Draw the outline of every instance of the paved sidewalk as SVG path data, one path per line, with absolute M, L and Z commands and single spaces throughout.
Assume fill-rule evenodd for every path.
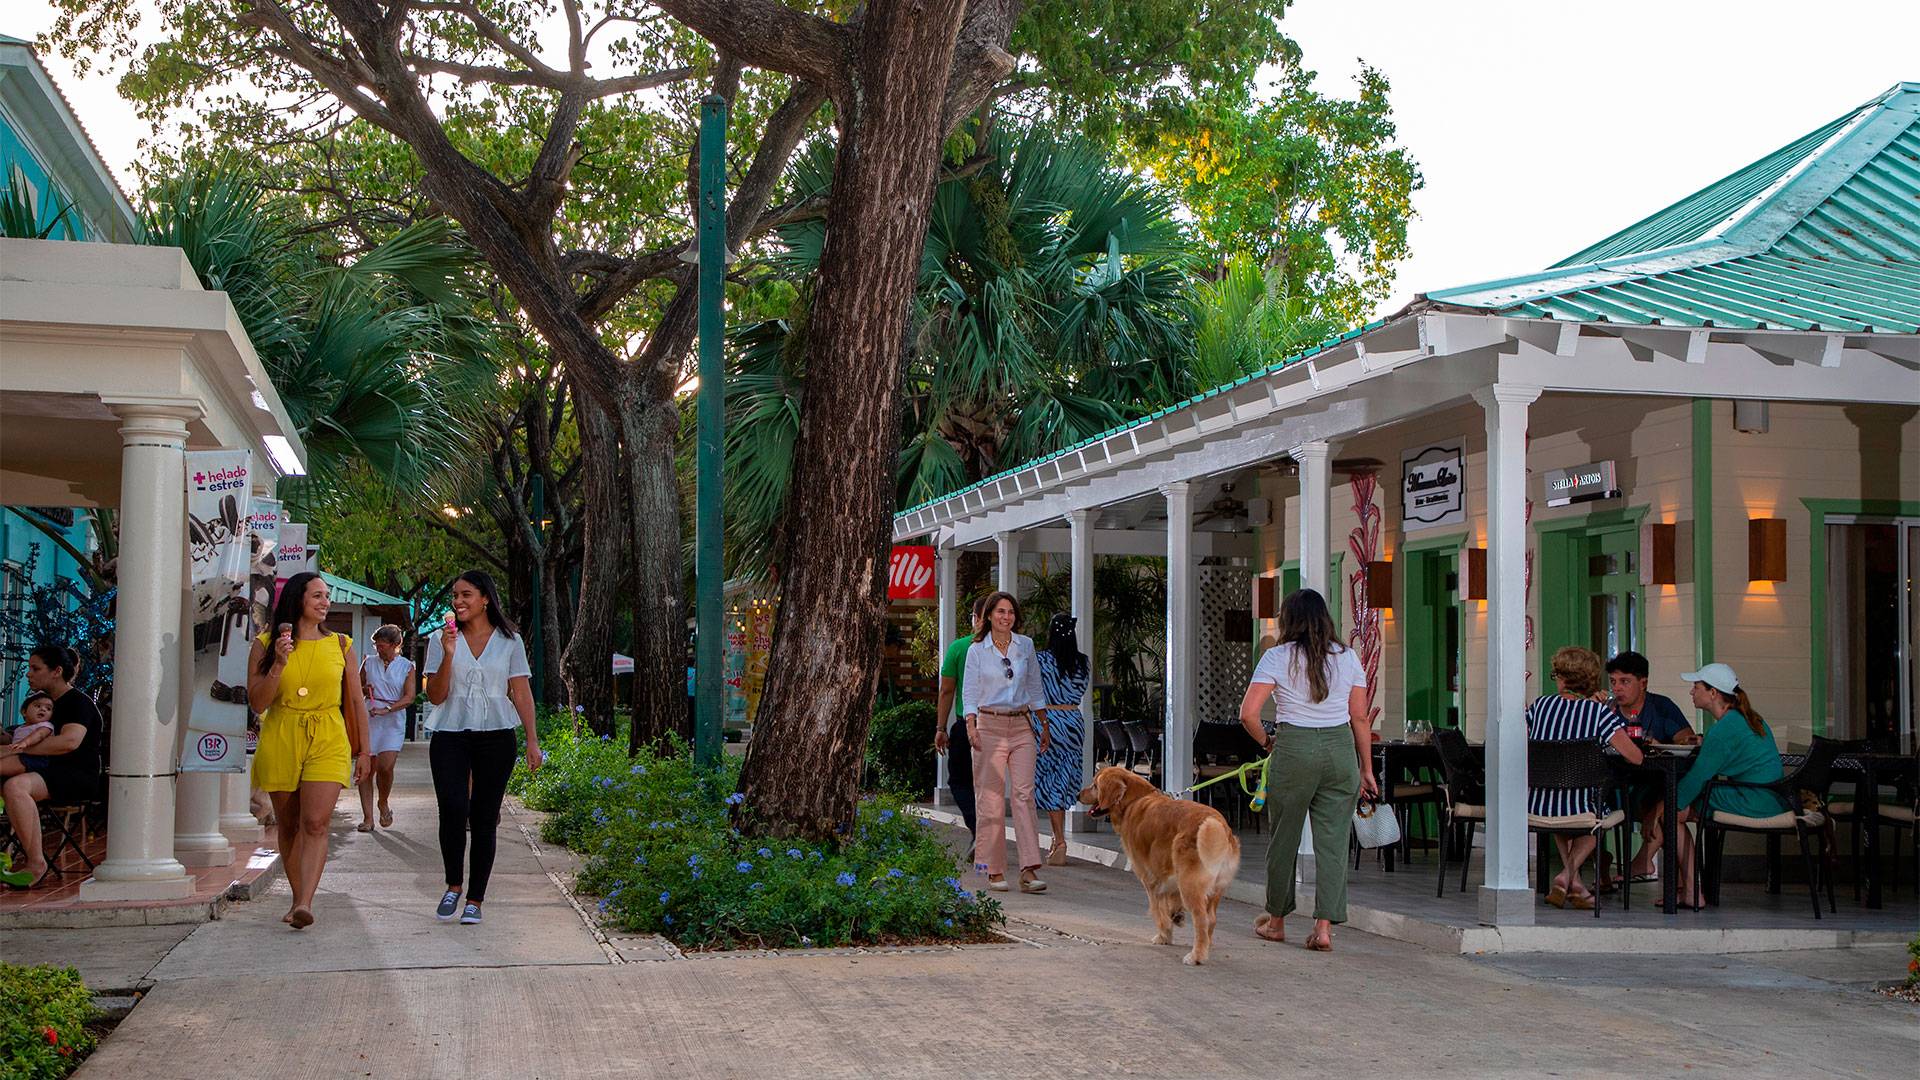
M 440 924 L 430 914 L 441 883 L 422 748 L 408 748 L 392 833 L 356 834 L 357 806 L 336 818 L 335 848 L 311 930 L 284 929 L 285 886 L 181 938 L 106 938 L 103 930 L 33 940 L 32 951 L 68 950 L 93 977 L 153 979 L 154 989 L 78 1074 L 79 1080 L 370 1077 L 1053 1077 L 1057 1076 L 1250 1077 L 1324 1073 L 1461 1077 L 1677 1075 L 1725 1077 L 1904 1076 L 1920 1051 L 1916 1010 L 1861 989 L 1904 968 L 1904 955 L 1892 947 L 1720 958 L 1460 957 L 1354 931 L 1339 932 L 1331 956 L 1252 938 L 1252 907 L 1225 904 L 1213 964 L 1196 970 L 1178 962 L 1191 938 L 1181 930 L 1176 949 L 1151 946 L 1143 896 L 1131 876 L 1085 862 L 1048 870 L 1049 894 L 1003 898 L 1019 943 L 966 948 L 671 959 L 665 949 L 604 949 L 547 871 L 566 877 L 566 853 L 535 849 L 514 819 L 503 823 L 500 859 L 483 927 Z M 28 941 L 0 936 L 9 960 Z M 1289 936 L 1304 937 L 1306 922 L 1290 920 Z

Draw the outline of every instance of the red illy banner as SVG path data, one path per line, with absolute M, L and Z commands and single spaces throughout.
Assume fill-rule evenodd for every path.
M 891 556 L 888 581 L 888 599 L 927 599 L 936 597 L 935 568 L 935 548 L 931 546 L 893 546 Z

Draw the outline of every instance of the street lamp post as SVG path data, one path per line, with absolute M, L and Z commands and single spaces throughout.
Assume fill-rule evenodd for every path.
M 724 431 L 724 393 L 722 296 L 726 258 L 725 227 L 724 158 L 728 105 L 718 94 L 706 96 L 701 105 L 698 223 L 698 416 L 695 573 L 696 581 L 696 715 L 694 749 L 696 762 L 707 765 L 719 764 L 724 700 L 723 643 L 723 572 L 722 462 Z

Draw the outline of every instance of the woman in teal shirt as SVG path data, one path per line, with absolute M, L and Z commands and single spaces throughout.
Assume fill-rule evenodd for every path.
M 1681 675 L 1691 683 L 1691 703 L 1715 718 L 1700 743 L 1690 770 L 1678 781 L 1677 798 L 1681 825 L 1700 819 L 1695 806 L 1707 782 L 1717 776 L 1744 783 L 1769 783 L 1783 778 L 1778 748 L 1770 731 L 1727 664 L 1712 663 L 1698 671 Z M 1721 787 L 1714 790 L 1709 807 L 1713 811 L 1763 819 L 1789 811 L 1782 797 L 1770 791 Z M 1683 906 L 1699 906 L 1694 876 L 1692 833 L 1683 827 L 1679 831 L 1678 857 L 1680 873 L 1678 901 Z

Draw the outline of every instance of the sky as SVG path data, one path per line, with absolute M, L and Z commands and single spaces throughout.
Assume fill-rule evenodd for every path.
M 1391 313 L 1419 293 L 1536 271 L 1712 182 L 1880 94 L 1899 80 L 1920 81 L 1920 3 L 1915 0 L 1828 0 L 1814 5 L 1763 0 L 1610 0 L 1602 4 L 1546 0 L 1295 0 L 1282 24 L 1301 46 L 1322 92 L 1350 97 L 1361 60 L 1385 74 L 1401 140 L 1419 163 L 1427 184 L 1415 196 L 1410 258 L 1401 264 L 1392 294 L 1377 313 Z M 77 78 L 58 56 L 43 58 L 123 186 L 131 188 L 139 140 L 148 132 L 106 77 Z M 0 19 L 0 32 L 29 39 L 50 26 L 54 12 L 45 0 L 15 0 Z

